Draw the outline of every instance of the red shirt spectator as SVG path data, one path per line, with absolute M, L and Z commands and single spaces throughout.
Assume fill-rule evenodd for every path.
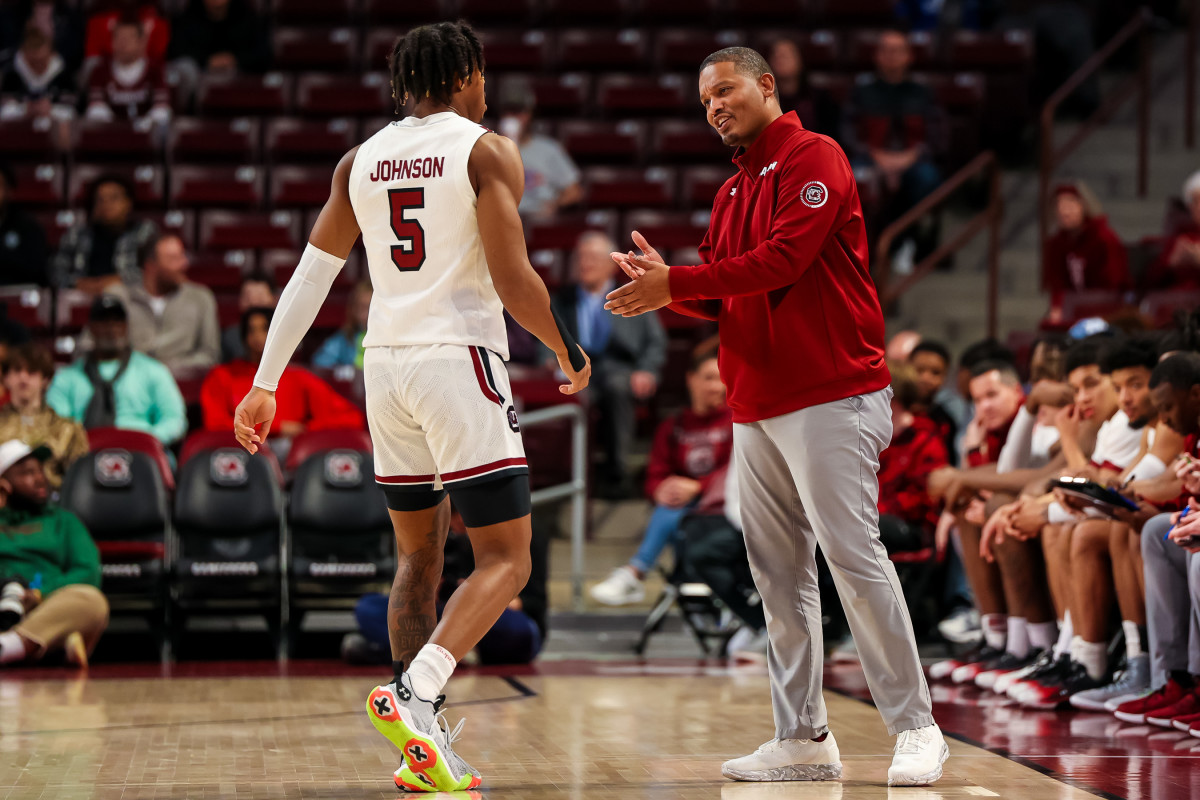
M 170 98 L 161 64 L 155 63 L 147 57 L 146 38 L 134 20 L 122 19 L 115 25 L 112 35 L 114 54 L 97 64 L 89 77 L 87 118 L 105 121 L 116 118 L 137 119 L 148 114 L 154 119 L 165 122 L 170 117 Z
M 732 412 L 724 405 L 714 411 L 700 415 L 690 408 L 685 409 L 675 417 L 661 423 L 657 429 L 648 465 L 645 490 L 647 496 L 653 498 L 658 487 L 670 476 L 679 475 L 694 479 L 701 484 L 701 495 L 707 490 L 719 471 L 730 462 L 732 447 Z
M 1065 292 L 1095 289 L 1124 290 L 1131 288 L 1127 254 L 1124 246 L 1103 215 L 1091 194 L 1083 184 L 1063 184 L 1055 190 L 1057 230 L 1046 242 L 1043 257 L 1043 286 L 1051 295 L 1050 318 L 1060 321 Z
M 936 528 L 941 506 L 929 496 L 927 487 L 930 473 L 949 464 L 948 452 L 940 429 L 933 421 L 922 415 L 913 415 L 911 425 L 894 436 L 890 445 L 881 455 L 878 475 L 880 487 L 878 508 L 881 514 L 893 515 L 909 523 L 924 526 L 931 531 Z
M 307 430 L 364 427 L 364 417 L 357 407 L 337 393 L 324 381 L 306 370 L 288 367 L 282 376 L 275 396 L 277 407 L 272 433 L 292 437 Z M 201 403 L 204 427 L 208 430 L 232 430 L 234 410 L 251 388 L 264 347 L 272 310 L 263 307 L 246 311 L 242 319 L 243 339 L 248 357 L 215 367 L 204 380 L 201 390 Z
M 109 8 L 91 15 L 87 24 L 85 44 L 85 57 L 89 59 L 98 58 L 108 58 L 113 55 L 112 34 L 119 20 L 128 15 L 134 16 L 140 23 L 147 40 L 147 54 L 154 64 L 163 64 L 170 38 L 170 23 L 159 12 L 154 3 L 148 2 L 140 3 L 135 0 L 121 0 Z
M 1183 199 L 1187 206 L 1191 219 L 1189 223 L 1171 235 L 1161 253 L 1148 270 L 1145 283 L 1146 289 L 1176 289 L 1195 290 L 1200 289 L 1200 170 L 1190 176 L 1183 186 Z

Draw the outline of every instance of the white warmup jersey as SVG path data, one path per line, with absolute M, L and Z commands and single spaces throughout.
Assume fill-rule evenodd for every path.
M 449 344 L 484 347 L 507 361 L 508 349 L 502 306 L 491 279 L 478 228 L 475 194 L 466 169 L 474 144 L 488 130 L 450 111 L 419 118 L 411 117 L 387 125 L 359 146 L 349 178 L 350 200 L 363 237 L 373 292 L 364 347 Z

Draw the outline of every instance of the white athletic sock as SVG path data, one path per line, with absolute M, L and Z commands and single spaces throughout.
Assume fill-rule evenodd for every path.
M 1131 659 L 1143 653 L 1139 627 L 1135 621 L 1123 620 L 1121 624 L 1125 635 L 1127 653 L 1127 657 Z
M 1103 642 L 1086 642 L 1080 637 L 1074 637 L 1071 644 L 1071 656 L 1073 660 L 1083 665 L 1087 671 L 1088 675 L 1095 680 L 1101 679 L 1106 672 L 1107 660 L 1107 644 Z
M 1054 647 L 1053 655 L 1056 659 L 1070 652 L 1071 643 L 1074 636 L 1072 619 L 1069 611 L 1066 611 L 1064 619 L 1060 622 L 1058 640 Z
M 1027 619 L 1018 617 L 1009 616 L 1007 620 L 1007 635 L 1006 652 L 1022 659 L 1028 654 L 1030 642 L 1028 632 Z
M 450 652 L 436 644 L 428 643 L 421 648 L 406 672 L 409 677 L 413 691 L 418 698 L 431 702 L 438 697 L 456 667 L 457 661 Z
M 1028 630 L 1029 640 L 1032 647 L 1043 651 L 1047 651 L 1054 646 L 1056 637 L 1058 633 L 1058 623 L 1052 619 L 1051 621 L 1040 623 L 1028 623 Z
M 0 634 L 0 664 L 4 664 L 19 661 L 24 659 L 26 654 L 24 643 L 20 636 L 14 631 L 8 631 Z
M 1001 614 L 986 614 L 981 617 L 981 625 L 985 641 L 988 646 L 996 650 L 1004 650 L 1007 636 L 1007 615 Z

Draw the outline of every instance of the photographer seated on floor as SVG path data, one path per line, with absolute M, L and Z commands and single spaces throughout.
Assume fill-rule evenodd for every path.
M 0 631 L 0 665 L 38 661 L 51 654 L 62 653 L 67 663 L 86 668 L 89 656 L 108 624 L 108 603 L 100 590 L 101 568 L 98 550 L 81 521 L 69 511 L 48 503 L 49 489 L 43 462 L 50 454 L 47 448 L 32 449 L 17 439 L 0 444 Z

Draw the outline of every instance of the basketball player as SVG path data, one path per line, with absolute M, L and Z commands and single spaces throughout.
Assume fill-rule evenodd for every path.
M 742 493 L 744 532 L 749 558 L 766 617 L 776 738 L 751 754 L 724 763 L 723 774 L 738 781 L 827 780 L 841 776 L 840 755 L 828 722 L 821 691 L 823 649 L 815 548 L 819 544 L 834 577 L 873 698 L 897 744 L 888 776 L 889 785 L 923 785 L 939 779 L 948 750 L 935 719 L 897 573 L 879 539 L 877 502 L 879 455 L 891 440 L 890 379 L 884 356 L 884 321 L 868 268 L 868 242 L 855 181 L 847 158 L 833 139 L 805 130 L 795 113 L 782 114 L 774 78 L 759 52 L 735 46 L 712 53 L 701 65 L 698 90 L 709 122 L 735 153 L 736 172 L 717 193 L 698 266 L 667 266 L 640 233 L 633 236 L 643 255 L 612 254 L 634 280 L 607 295 L 612 312 L 633 316 L 665 306 L 721 323 L 720 366 L 734 420 L 733 459 Z
M 502 309 L 554 351 L 570 383 L 559 390 L 572 395 L 587 386 L 591 365 L 552 313 L 547 290 L 529 263 L 517 209 L 523 190 L 523 167 L 516 144 L 478 125 L 485 111 L 484 58 L 479 39 L 466 23 L 441 23 L 414 29 L 396 42 L 389 63 L 398 112 L 411 97 L 416 101 L 412 115 L 388 125 L 340 159 L 334 174 L 330 198 L 320 213 L 298 268 L 280 297 L 254 386 L 235 412 L 235 434 L 252 454 L 266 441 L 275 411 L 274 391 L 284 367 L 311 323 L 361 230 L 374 291 L 364 343 L 366 401 L 377 479 L 386 494 L 400 558 L 387 613 L 395 680 L 372 691 L 366 705 L 371 723 L 405 754 L 395 782 L 403 789 L 451 791 L 478 787 L 481 776 L 454 753 L 440 716 L 443 688 L 459 660 L 473 648 L 525 585 L 530 571 L 530 486 L 518 422 L 502 360 L 509 356 Z M 452 499 L 467 525 L 477 568 L 450 599 L 438 624 L 435 605 Z

